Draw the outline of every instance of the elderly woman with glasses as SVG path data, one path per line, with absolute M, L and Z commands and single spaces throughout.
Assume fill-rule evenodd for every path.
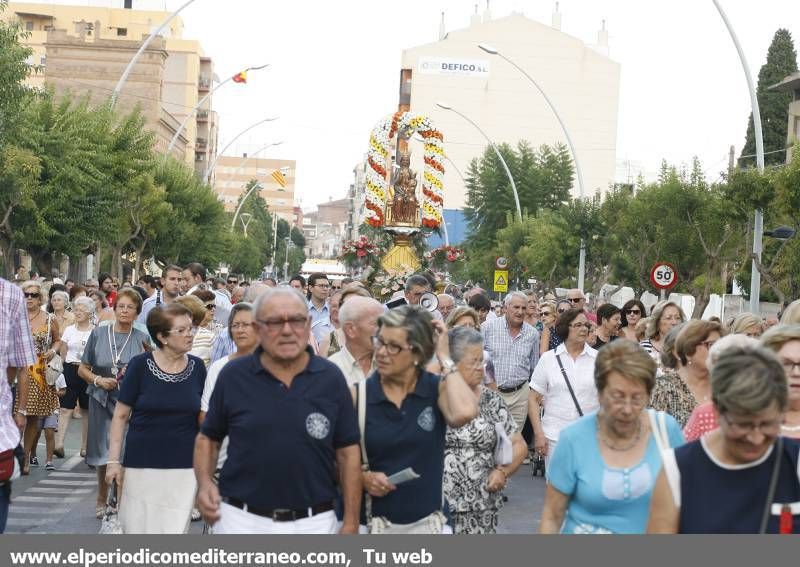
M 456 327 L 449 332 L 450 350 L 453 361 L 478 402 L 479 415 L 461 428 L 448 427 L 446 435 L 444 494 L 449 504 L 454 522 L 454 534 L 496 533 L 498 513 L 503 504 L 502 491 L 505 487 L 509 476 L 515 472 L 527 454 L 527 447 L 502 396 L 484 386 L 484 362 L 483 339 L 478 331 L 465 327 Z M 502 429 L 511 447 L 510 461 L 501 463 L 495 461 L 495 449 L 502 439 L 497 427 Z
M 362 462 L 367 468 L 361 477 L 367 494 L 362 512 L 362 530 L 378 534 L 391 524 L 398 524 L 415 533 L 441 533 L 448 531 L 443 512 L 443 477 L 446 427 L 462 427 L 478 415 L 477 399 L 450 355 L 449 339 L 443 323 L 433 320 L 428 312 L 416 306 L 405 306 L 388 311 L 379 318 L 377 335 L 373 339 L 377 371 L 353 388 L 353 395 L 362 425 Z M 425 365 L 435 352 L 443 369 L 441 377 L 425 371 Z M 390 477 L 411 468 L 417 476 L 395 484 Z
M 78 376 L 88 383 L 87 392 L 89 399 L 89 419 L 86 456 L 86 464 L 97 468 L 98 488 L 95 513 L 98 518 L 102 517 L 107 499 L 106 468 L 108 457 L 109 432 L 119 392 L 120 383 L 124 377 L 128 362 L 135 356 L 150 348 L 150 338 L 148 334 L 134 327 L 134 322 L 142 307 L 141 295 L 132 289 L 125 289 L 118 293 L 114 309 L 116 316 L 114 323 L 94 328 L 88 338 L 78 370 Z
M 563 341 L 555 330 L 555 325 L 558 318 L 566 312 L 572 309 L 572 302 L 567 299 L 561 299 L 556 302 L 550 314 L 552 321 L 548 324 L 546 318 L 540 339 L 540 353 L 542 355 L 548 351 L 556 349 Z
M 769 329 L 761 338 L 761 344 L 776 353 L 786 373 L 788 390 L 788 407 L 781 427 L 782 435 L 793 438 L 800 438 L 800 324 L 780 325 Z
M 197 486 L 193 469 L 194 440 L 198 433 L 202 394 L 206 376 L 203 360 L 189 354 L 195 330 L 190 310 L 177 302 L 162 308 L 154 309 L 148 314 L 147 323 L 149 334 L 158 349 L 133 358 L 128 366 L 113 416 L 106 481 L 123 487 L 120 508 L 120 520 L 124 533 L 170 534 L 187 533 Z M 125 440 L 124 459 L 122 452 L 123 436 Z
M 661 451 L 665 444 L 676 446 L 683 444 L 682 434 L 675 420 L 664 414 L 651 421 L 646 406 L 655 382 L 655 362 L 633 342 L 617 341 L 602 348 L 597 355 L 594 377 L 600 403 L 598 411 L 589 413 L 563 430 L 548 469 L 548 484 L 540 527 L 541 533 L 593 534 L 600 533 L 645 533 L 652 492 L 661 466 Z M 667 439 L 658 439 L 662 432 L 652 430 L 651 422 L 658 423 L 663 416 Z
M 719 420 L 719 427 L 698 440 L 663 454 L 664 465 L 654 490 L 648 527 L 648 533 L 751 533 L 800 533 L 800 480 L 798 476 L 798 458 L 800 446 L 796 440 L 780 437 L 788 402 L 788 391 L 786 375 L 780 360 L 764 347 L 727 349 L 712 369 L 712 401 Z
M 594 381 L 595 360 L 598 352 L 586 343 L 590 324 L 583 310 L 571 309 L 560 315 L 554 329 L 563 342 L 557 348 L 542 355 L 531 377 L 528 415 L 535 435 L 534 449 L 545 458 L 547 465 L 557 444 L 560 433 L 565 427 L 585 414 L 594 411 L 598 406 L 597 390 Z M 542 403 L 546 398 L 547 410 L 542 418 L 540 412 Z
M 651 404 L 654 409 L 665 411 L 674 417 L 682 428 L 686 425 L 691 414 L 698 405 L 710 399 L 711 387 L 709 377 L 708 357 L 710 348 L 721 338 L 721 328 L 718 322 L 691 320 L 681 326 L 674 343 L 674 354 L 677 359 L 676 370 L 666 372 L 660 377 L 652 395 Z M 661 356 L 663 362 L 669 358 L 666 351 Z

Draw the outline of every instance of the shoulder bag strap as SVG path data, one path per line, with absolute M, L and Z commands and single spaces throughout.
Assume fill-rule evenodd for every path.
M 360 432 L 360 444 L 362 464 L 361 465 L 362 472 L 369 472 L 369 465 L 366 448 L 365 436 L 367 391 L 366 378 L 356 383 L 357 407 L 359 428 Z M 364 488 L 365 514 L 368 527 L 372 519 L 371 498 L 368 492 Z
M 662 453 L 669 448 L 669 444 L 664 436 L 664 433 L 661 427 L 661 422 L 666 420 L 662 416 L 662 412 L 658 412 L 651 408 L 647 410 L 651 429 L 651 433 L 656 443 L 659 453 Z
M 556 355 L 556 359 L 573 401 L 579 415 L 579 416 L 583 416 L 584 414 L 580 406 L 570 382 L 564 367 L 560 359 L 560 355 Z
M 763 511 L 759 532 L 759 534 L 765 534 L 771 512 L 772 504 L 775 494 L 781 466 L 783 454 L 783 438 L 779 436 L 776 441 L 773 451 L 775 455 L 775 459 L 774 463 L 769 487 Z

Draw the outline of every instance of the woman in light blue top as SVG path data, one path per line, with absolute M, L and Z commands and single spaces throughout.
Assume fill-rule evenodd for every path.
M 683 435 L 676 421 L 670 415 L 646 410 L 655 381 L 656 363 L 642 348 L 630 341 L 617 341 L 599 350 L 595 366 L 595 378 L 600 404 L 600 410 L 586 415 L 562 431 L 548 470 L 548 484 L 540 528 L 540 533 L 644 533 L 647 525 L 652 492 L 662 464 L 660 451 L 684 444 Z

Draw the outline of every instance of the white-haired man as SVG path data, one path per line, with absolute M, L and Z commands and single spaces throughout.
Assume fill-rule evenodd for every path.
M 523 292 L 515 291 L 510 293 L 504 298 L 505 315 L 485 322 L 482 327 L 484 336 L 485 350 L 490 354 L 494 367 L 497 390 L 506 402 L 519 430 L 523 428 L 527 414 L 529 391 L 528 382 L 539 359 L 539 333 L 535 328 L 524 321 L 527 307 L 527 297 Z
M 329 361 L 337 365 L 342 371 L 349 386 L 364 379 L 374 370 L 372 337 L 376 334 L 378 317 L 384 313 L 384 306 L 375 299 L 359 296 L 347 297 L 346 303 L 339 308 L 339 322 L 345 336 L 345 344 L 339 351 L 330 357 Z

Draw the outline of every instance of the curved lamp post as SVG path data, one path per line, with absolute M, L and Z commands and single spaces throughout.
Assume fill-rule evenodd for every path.
M 174 12 L 152 33 L 147 37 L 126 67 L 115 88 L 111 95 L 110 104 L 112 110 L 116 103 L 118 96 L 127 80 L 132 68 L 150 44 L 154 38 L 158 36 L 168 25 L 182 10 L 196 0 L 187 0 L 180 8 Z
M 756 148 L 756 161 L 759 172 L 763 173 L 765 168 L 762 125 L 758 99 L 751 72 L 741 45 L 733 28 L 718 0 L 713 0 L 714 4 L 721 16 L 735 46 L 743 68 L 749 91 L 754 129 Z M 757 315 L 760 313 L 760 291 L 761 275 L 758 268 L 761 258 L 762 249 L 763 215 L 762 210 L 756 210 L 754 217 L 753 246 L 753 254 L 750 291 L 750 312 Z
M 569 146 L 575 165 L 580 195 L 581 200 L 586 198 L 585 190 L 581 166 L 574 144 L 565 124 L 555 106 L 540 85 L 523 69 L 513 61 L 501 53 L 494 47 L 484 43 L 479 43 L 478 47 L 485 52 L 492 55 L 497 55 L 513 66 L 527 78 L 541 94 L 559 123 Z M 583 291 L 585 275 L 585 239 L 581 237 L 578 280 L 578 288 Z
M 178 137 L 185 128 L 191 118 L 196 115 L 201 106 L 218 90 L 223 86 L 233 80 L 233 78 L 239 74 L 228 77 L 228 78 L 217 85 L 196 104 L 188 115 L 184 119 L 171 140 L 168 146 L 165 156 L 169 154 L 177 141 Z M 269 64 L 259 66 L 246 68 L 244 72 L 259 70 L 268 67 Z
M 213 161 L 206 170 L 203 179 L 203 183 L 208 183 L 209 178 L 217 163 L 220 158 L 229 147 L 239 138 L 243 135 L 257 126 L 264 123 L 276 120 L 278 117 L 272 117 L 255 122 L 235 136 L 215 157 Z
M 507 176 L 511 184 L 516 207 L 519 218 L 522 218 L 520 202 L 515 182 L 505 160 L 494 143 L 484 131 L 472 120 L 470 118 L 449 105 L 441 102 L 436 102 L 436 105 L 441 108 L 453 112 L 468 122 L 478 130 L 487 141 L 494 151 L 504 168 Z
M 270 147 L 280 145 L 285 142 L 281 141 L 268 144 L 264 146 L 252 154 L 251 154 L 244 158 L 240 166 L 233 175 L 235 177 L 243 170 L 247 162 L 261 152 Z M 261 183 L 256 183 L 245 195 L 240 202 L 233 217 L 231 225 L 231 232 L 234 229 L 237 216 L 238 216 L 245 201 L 256 187 L 264 187 L 259 184 Z M 284 170 L 289 168 L 280 168 Z

